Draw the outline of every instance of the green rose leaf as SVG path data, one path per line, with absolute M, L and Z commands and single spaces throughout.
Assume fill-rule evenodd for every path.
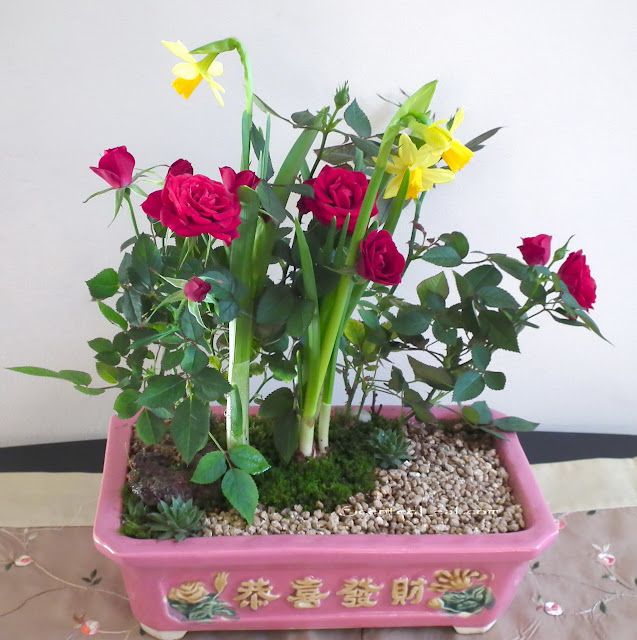
M 423 254 L 422 257 L 426 261 L 441 267 L 453 267 L 458 266 L 462 263 L 462 259 L 456 250 L 450 246 L 438 246 L 430 249 Z
M 473 364 L 481 371 L 485 371 L 489 365 L 491 358 L 491 353 L 489 349 L 485 346 L 480 344 L 476 344 L 471 347 L 471 353 Z
M 41 367 L 29 366 L 20 366 L 18 367 L 9 367 L 10 370 L 29 375 L 41 377 L 49 377 L 66 380 L 80 386 L 88 386 L 91 382 L 92 378 L 88 373 L 72 370 L 62 370 L 58 372 Z
M 454 389 L 454 378 L 446 369 L 433 366 L 419 362 L 409 355 L 408 359 L 413 371 L 416 381 L 423 382 L 436 389 L 444 390 L 448 391 Z
M 200 484 L 210 484 L 221 478 L 228 468 L 225 456 L 222 451 L 214 451 L 204 455 L 199 462 L 193 475 L 190 481 Z
M 256 321 L 261 324 L 281 324 L 287 321 L 289 316 L 294 302 L 292 293 L 287 286 L 271 286 L 266 288 L 263 294 L 259 300 L 256 307 Z
M 346 123 L 362 138 L 367 138 L 371 136 L 371 125 L 367 116 L 358 104 L 356 99 L 354 99 L 344 112 L 344 118 Z
M 164 407 L 172 405 L 185 395 L 186 391 L 186 380 L 178 375 L 173 375 L 161 376 L 159 375 L 148 378 L 147 385 L 139 399 L 140 404 L 146 407 Z
M 485 383 L 480 373 L 475 371 L 469 371 L 462 374 L 456 381 L 453 393 L 453 401 L 460 402 L 472 399 L 480 395 L 484 389 Z
M 315 310 L 315 305 L 313 301 L 308 299 L 303 299 L 297 301 L 287 321 L 286 330 L 293 337 L 300 338 L 304 335 L 312 320 Z
M 186 339 L 196 341 L 200 339 L 206 330 L 199 323 L 197 319 L 188 309 L 184 309 L 180 317 L 180 332 Z
M 479 401 L 472 404 L 471 407 L 478 413 L 479 417 L 478 424 L 491 424 L 492 420 L 492 413 L 485 401 Z
M 501 390 L 505 388 L 506 382 L 506 377 L 504 373 L 500 372 L 486 372 L 484 375 L 484 380 L 487 386 L 491 389 L 496 390 Z
M 481 288 L 478 294 L 482 302 L 488 306 L 501 309 L 516 309 L 520 306 L 513 296 L 503 289 L 493 286 L 489 286 Z
M 126 330 L 128 327 L 128 322 L 118 313 L 110 307 L 102 302 L 98 301 L 98 306 L 101 312 L 106 319 L 110 322 L 120 327 L 121 329 Z
M 192 396 L 190 396 L 177 406 L 171 423 L 170 432 L 172 437 L 179 452 L 186 462 L 189 465 L 196 453 L 202 449 L 207 443 L 210 424 L 210 409 L 209 405 Z
M 121 355 L 115 351 L 103 351 L 95 354 L 95 359 L 99 362 L 113 366 L 118 365 L 121 359 Z
M 90 293 L 93 299 L 99 300 L 108 298 L 112 296 L 118 291 L 119 286 L 117 273 L 113 268 L 109 268 L 102 271 L 86 282 Z
M 281 415 L 274 425 L 274 443 L 277 451 L 285 463 L 290 461 L 298 446 L 298 421 L 295 413 L 291 409 L 288 413 Z
M 461 232 L 453 231 L 455 232 L 442 234 L 439 239 L 446 244 L 445 245 L 453 248 L 462 260 L 469 254 L 469 244 L 467 238 Z
M 392 322 L 392 329 L 398 333 L 409 336 L 422 334 L 429 327 L 430 319 L 430 315 L 424 310 L 419 307 L 414 306 L 410 306 L 405 308 L 400 309 L 396 317 Z
M 503 254 L 490 254 L 489 257 L 498 267 L 510 275 L 519 280 L 523 280 L 527 275 L 529 268 L 527 265 L 515 259 L 509 257 Z
M 444 272 L 441 272 L 424 280 L 417 286 L 417 294 L 422 305 L 427 305 L 426 293 L 429 292 L 433 293 L 445 299 L 449 296 L 449 286 Z
M 136 424 L 136 431 L 138 436 L 147 444 L 156 444 L 162 439 L 168 428 L 167 424 L 147 409 L 144 409 L 140 415 Z
M 294 397 L 292 391 L 288 388 L 282 387 L 270 393 L 263 401 L 260 406 L 259 412 L 259 416 L 263 418 L 274 418 L 285 415 L 293 411 Z
M 209 362 L 208 356 L 200 349 L 193 345 L 189 345 L 183 353 L 183 357 L 181 364 L 183 371 L 189 374 L 194 374 L 198 373 L 207 367 Z
M 229 450 L 229 456 L 234 465 L 253 475 L 262 473 L 271 467 L 270 465 L 261 453 L 252 446 L 244 444 L 239 444 Z
M 137 240 L 131 254 L 131 260 L 129 274 L 136 286 L 143 292 L 150 291 L 156 282 L 163 267 L 163 262 L 160 253 L 151 237 L 146 234 L 141 234 Z
M 234 468 L 228 470 L 224 475 L 221 486 L 223 494 L 230 503 L 250 525 L 252 523 L 254 515 L 258 502 L 258 490 L 254 481 L 250 475 L 245 470 Z
M 89 347 L 98 353 L 106 351 L 110 351 L 114 348 L 112 342 L 104 338 L 95 338 L 88 342 Z
M 515 352 L 519 352 L 519 348 L 518 344 L 516 331 L 512 321 L 501 312 L 491 311 L 480 311 L 479 321 L 481 328 L 485 331 L 487 338 L 494 348 L 498 348 Z
M 478 291 L 485 287 L 496 287 L 502 280 L 502 274 L 492 265 L 487 264 L 476 267 L 464 274 L 464 279 L 470 284 L 474 291 Z
M 493 425 L 504 431 L 518 431 L 525 432 L 534 430 L 539 424 L 539 423 L 528 421 L 524 419 L 516 417 L 505 417 L 493 421 Z
M 118 395 L 114 403 L 114 409 L 117 413 L 120 419 L 126 419 L 131 418 L 139 411 L 141 407 L 139 403 L 140 393 L 132 389 L 127 389 Z
M 142 322 L 142 305 L 140 293 L 133 289 L 127 289 L 118 301 L 118 309 L 120 309 L 125 319 L 133 326 L 139 326 Z
M 480 419 L 480 415 L 477 410 L 470 406 L 466 406 L 462 408 L 461 412 L 463 416 L 469 423 L 473 425 L 477 425 Z
M 207 403 L 216 401 L 230 392 L 232 388 L 224 374 L 210 366 L 192 376 L 193 389 L 195 396 L 200 400 Z

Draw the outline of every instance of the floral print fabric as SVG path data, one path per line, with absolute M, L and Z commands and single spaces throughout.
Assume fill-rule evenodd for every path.
M 542 640 L 546 639 L 619 640 L 634 637 L 634 622 L 637 615 L 637 555 L 632 540 L 637 523 L 637 507 L 560 514 L 556 517 L 561 530 L 557 543 L 531 564 L 510 608 L 483 637 L 489 640 Z M 88 636 L 126 640 L 146 638 L 130 610 L 118 567 L 94 550 L 91 527 L 61 527 L 57 528 L 0 528 L 0 639 L 75 640 Z M 313 637 L 319 640 L 332 640 L 338 638 L 374 640 L 444 640 L 458 637 L 452 628 L 439 627 L 424 629 L 384 629 L 262 632 L 257 635 L 272 640 Z M 210 640 L 211 632 L 192 632 L 185 640 Z M 223 640 L 226 632 L 214 632 L 216 640 Z

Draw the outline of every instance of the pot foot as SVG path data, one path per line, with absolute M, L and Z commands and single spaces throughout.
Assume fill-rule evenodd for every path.
M 149 635 L 154 638 L 158 640 L 179 640 L 186 635 L 186 631 L 160 631 L 153 629 L 142 623 L 140 623 L 143 630 Z
M 488 630 L 492 628 L 496 621 L 495 619 L 494 621 L 485 626 L 481 627 L 454 627 L 456 633 L 469 635 L 470 634 L 479 634 L 487 632 Z

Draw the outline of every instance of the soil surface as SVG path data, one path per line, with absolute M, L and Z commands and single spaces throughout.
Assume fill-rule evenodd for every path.
M 251 526 L 233 509 L 209 507 L 203 531 L 204 536 L 233 535 L 308 534 L 313 535 L 381 533 L 396 534 L 465 534 L 514 532 L 525 528 L 522 508 L 515 500 L 508 483 L 508 473 L 502 466 L 495 449 L 493 436 L 480 432 L 465 433 L 459 426 L 443 432 L 434 426 L 411 422 L 402 427 L 409 443 L 410 460 L 395 469 L 375 469 L 376 485 L 370 493 L 353 495 L 347 504 L 340 505 L 328 512 L 319 500 L 312 512 L 299 505 L 279 510 L 259 504 Z M 195 503 L 211 505 L 224 504 L 218 485 L 198 485 L 188 482 L 196 464 L 189 469 L 180 465 L 178 454 L 168 437 L 159 445 L 146 445 L 133 436 L 128 478 L 130 490 L 148 505 L 155 505 L 161 500 L 170 502 L 173 498 L 194 499 Z

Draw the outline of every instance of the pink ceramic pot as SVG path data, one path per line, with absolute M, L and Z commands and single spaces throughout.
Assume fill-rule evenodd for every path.
M 120 535 L 121 491 L 125 479 L 130 435 L 135 419 L 123 420 L 114 417 L 111 421 L 94 534 L 97 549 L 120 565 L 134 614 L 151 634 L 168 639 L 178 638 L 190 630 L 239 630 L 451 626 L 461 633 L 486 631 L 508 607 L 529 563 L 553 542 L 558 534 L 555 522 L 542 496 L 516 434 L 507 434 L 508 441 L 497 439 L 498 454 L 509 473 L 511 486 L 523 509 L 527 528 L 521 532 L 467 535 L 437 534 L 416 536 L 380 534 L 374 535 L 297 535 L 196 538 L 181 542 L 137 540 Z M 453 419 L 453 414 L 443 409 L 434 409 L 438 417 Z M 399 407 L 384 410 L 389 417 L 399 415 Z

